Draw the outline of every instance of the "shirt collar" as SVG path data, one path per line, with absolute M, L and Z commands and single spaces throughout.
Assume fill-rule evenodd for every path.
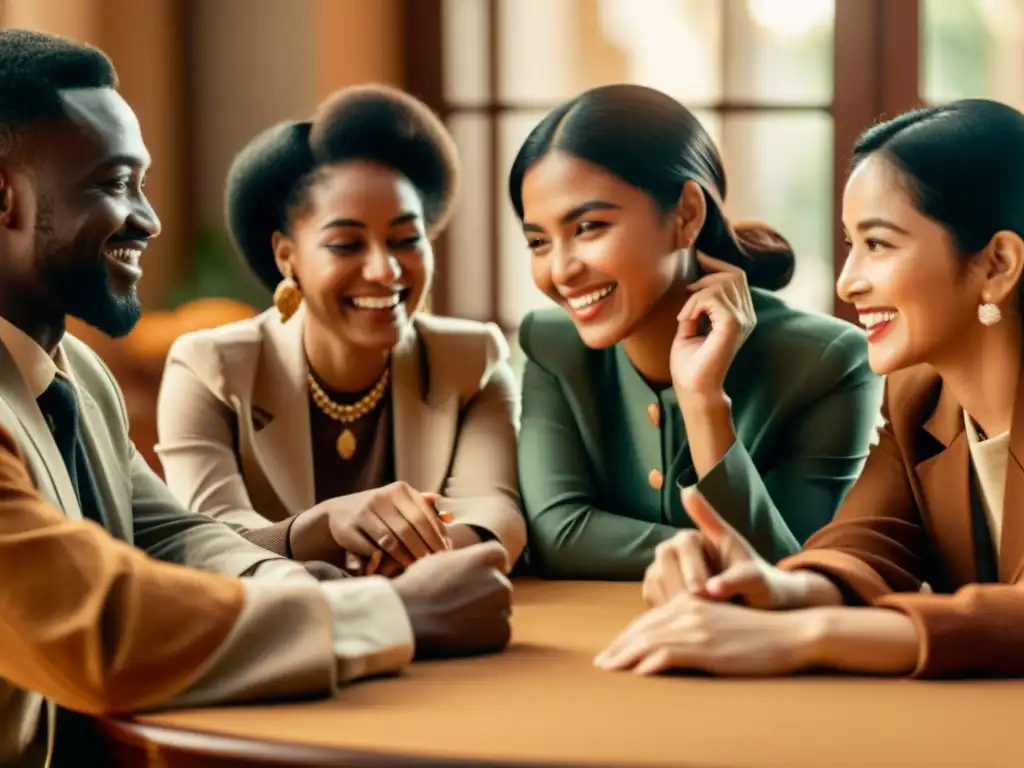
M 981 445 L 996 444 L 1008 439 L 1009 435 L 1009 431 L 1004 432 L 999 435 L 992 436 L 988 436 L 983 440 L 970 416 L 965 411 L 963 412 L 965 428 L 970 446 Z
M 660 401 L 663 406 L 668 407 L 678 405 L 678 400 L 674 389 L 671 385 L 660 388 L 652 387 L 637 370 L 629 359 L 623 344 L 619 343 L 614 348 L 615 361 L 618 369 L 620 386 L 626 400 L 639 402 L 650 403 L 651 396 Z
M 58 374 L 70 377 L 69 367 L 60 344 L 52 357 L 30 337 L 3 317 L 0 317 L 0 341 L 6 348 L 34 399 L 43 394 Z

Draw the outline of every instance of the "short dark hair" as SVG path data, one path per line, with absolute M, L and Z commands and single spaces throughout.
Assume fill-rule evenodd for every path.
M 2 29 L 0 33 L 0 156 L 10 154 L 26 130 L 42 122 L 63 119 L 66 115 L 60 91 L 87 88 L 117 87 L 117 76 L 113 64 L 103 52 L 94 47 L 54 35 L 21 29 Z
M 332 95 L 317 108 L 311 121 L 281 123 L 259 134 L 234 158 L 226 183 L 226 219 L 234 243 L 261 282 L 272 289 L 281 278 L 271 246 L 274 231 L 288 232 L 291 221 L 307 202 L 309 189 L 317 182 L 322 167 L 356 159 L 375 162 L 400 172 L 415 186 L 422 200 L 427 225 L 433 235 L 445 227 L 458 192 L 459 168 L 453 140 L 438 117 L 428 107 L 410 95 L 386 86 L 372 85 L 344 89 Z
M 911 111 L 871 127 L 860 136 L 854 147 L 853 168 L 875 153 L 882 156 L 895 168 L 916 208 L 945 228 L 963 259 L 982 250 L 997 232 L 1009 230 L 1024 238 L 1024 115 L 1005 104 L 985 99 L 970 99 Z
M 551 150 L 563 151 L 600 167 L 633 186 L 648 193 L 664 213 L 675 208 L 686 180 L 693 180 L 703 189 L 707 207 L 706 219 L 695 245 L 701 252 L 743 268 L 751 285 L 771 290 L 782 288 L 791 280 L 796 262 L 790 244 L 775 230 L 760 222 L 729 224 L 722 209 L 726 194 L 726 177 L 717 148 L 696 117 L 678 101 L 654 89 L 636 85 L 619 84 L 594 88 L 564 103 L 545 116 L 531 132 L 514 160 L 509 179 L 509 192 L 516 214 L 523 220 L 522 184 L 526 172 Z

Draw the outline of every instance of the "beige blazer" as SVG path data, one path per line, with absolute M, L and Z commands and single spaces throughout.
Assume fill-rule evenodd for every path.
M 66 335 L 55 355 L 57 366 L 75 385 L 80 409 L 80 427 L 109 534 L 157 559 L 231 576 L 252 573 L 254 577 L 235 582 L 165 567 L 108 538 L 82 516 L 69 475 L 22 369 L 32 367 L 27 357 L 47 355 L 9 324 L 0 336 L 21 346 L 18 357 L 0 340 L 0 603 L 11 611 L 0 646 L 0 764 L 37 765 L 46 760 L 52 745 L 55 704 L 95 712 L 203 705 L 302 694 L 328 694 L 338 681 L 399 669 L 412 658 L 412 634 L 400 600 L 388 581 L 376 577 L 317 583 L 300 565 L 275 557 L 244 539 L 227 526 L 184 510 L 131 444 L 122 393 L 99 358 L 80 341 Z M 171 587 L 180 593 L 177 602 L 161 595 Z M 164 644 L 151 632 L 162 626 Z M 52 727 L 39 729 L 41 719 Z
M 304 308 L 285 324 L 273 308 L 254 318 L 180 337 L 171 348 L 158 401 L 158 452 L 170 489 L 189 510 L 246 528 L 269 526 L 315 505 L 306 358 L 302 339 L 305 316 Z M 493 532 L 515 562 L 526 543 L 526 528 L 519 506 L 516 455 L 518 393 L 505 339 L 494 325 L 420 314 L 412 322 L 392 355 L 392 397 L 396 478 L 421 491 L 441 493 L 438 509 L 452 514 L 455 522 L 479 526 Z

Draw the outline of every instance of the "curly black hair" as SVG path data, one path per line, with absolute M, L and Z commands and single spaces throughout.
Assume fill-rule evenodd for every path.
M 372 85 L 346 88 L 332 95 L 317 108 L 311 121 L 283 122 L 260 133 L 234 158 L 226 183 L 226 217 L 231 237 L 251 269 L 266 287 L 273 289 L 282 277 L 274 258 L 271 239 L 275 231 L 289 232 L 289 225 L 308 202 L 308 192 L 316 183 L 323 167 L 350 160 L 367 160 L 392 168 L 410 180 L 421 196 L 427 226 L 432 235 L 443 229 L 451 213 L 459 186 L 459 167 L 454 142 L 439 118 L 424 104 L 408 94 L 386 86 Z
M 42 122 L 63 120 L 66 115 L 60 91 L 86 88 L 117 87 L 117 74 L 109 58 L 101 51 L 91 46 L 50 34 L 21 29 L 2 29 L 0 33 L 0 157 L 15 152 L 19 140 Z

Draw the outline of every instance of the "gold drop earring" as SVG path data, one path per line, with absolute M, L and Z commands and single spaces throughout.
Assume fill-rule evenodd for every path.
M 294 278 L 291 265 L 286 263 L 283 269 L 283 278 L 276 287 L 273 296 L 273 303 L 280 315 L 281 323 L 286 322 L 295 314 L 302 302 L 302 292 Z

